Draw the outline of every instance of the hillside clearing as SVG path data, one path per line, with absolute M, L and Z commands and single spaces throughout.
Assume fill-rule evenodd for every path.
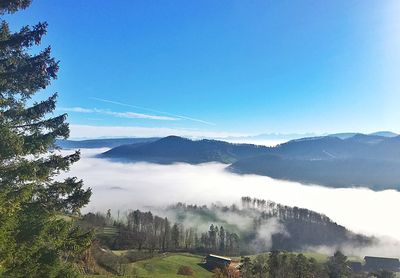
M 193 277 L 204 278 L 212 277 L 212 273 L 201 266 L 203 258 L 202 256 L 185 253 L 168 253 L 153 258 L 132 263 L 128 264 L 125 271 L 126 275 L 117 277 L 121 277 L 159 278 L 171 278 L 175 277 L 180 278 L 184 276 L 177 274 L 178 270 L 181 266 L 188 266 L 194 271 Z M 95 278 L 112 277 L 106 275 L 85 275 L 84 278 Z

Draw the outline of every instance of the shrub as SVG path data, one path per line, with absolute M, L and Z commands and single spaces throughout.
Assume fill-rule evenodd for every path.
M 191 267 L 187 266 L 181 266 L 178 270 L 177 274 L 180 275 L 191 276 L 195 273 L 194 272 Z

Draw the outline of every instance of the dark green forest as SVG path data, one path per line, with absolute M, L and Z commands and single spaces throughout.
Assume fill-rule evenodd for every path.
M 17 31 L 11 30 L 9 25 L 2 17 L 7 14 L 12 14 L 29 6 L 31 0 L 1 0 L 0 5 L 0 179 L 0 272 L 2 277 L 78 277 L 82 253 L 90 246 L 92 239 L 92 232 L 82 230 L 72 222 L 65 219 L 64 215 L 79 216 L 81 208 L 89 202 L 92 190 L 83 188 L 83 182 L 77 178 L 71 177 L 61 180 L 54 180 L 58 174 L 69 169 L 72 164 L 79 160 L 79 151 L 67 156 L 49 152 L 54 146 L 55 140 L 69 137 L 69 127 L 66 121 L 66 114 L 54 115 L 53 112 L 56 106 L 57 92 L 42 100 L 38 100 L 37 93 L 47 88 L 53 80 L 57 78 L 59 63 L 51 54 L 51 47 L 47 46 L 36 52 L 39 48 L 48 26 L 46 22 L 28 23 Z

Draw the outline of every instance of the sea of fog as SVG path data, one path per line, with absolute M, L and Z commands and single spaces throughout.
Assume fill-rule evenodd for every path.
M 304 185 L 295 182 L 283 181 L 255 175 L 246 175 L 242 176 L 225 171 L 226 164 L 210 163 L 199 165 L 178 164 L 170 165 L 161 165 L 146 163 L 132 163 L 124 164 L 93 157 L 106 149 L 83 149 L 81 160 L 72 166 L 69 175 L 74 175 L 84 180 L 85 185 L 94 189 L 91 201 L 84 211 L 103 212 L 107 209 L 126 211 L 131 209 L 144 208 L 151 206 L 162 206 L 180 202 L 191 204 L 209 204 L 219 202 L 228 205 L 235 203 L 239 204 L 241 196 L 248 196 L 270 200 L 287 205 L 307 208 L 325 214 L 333 220 L 353 231 L 371 235 L 386 236 L 400 240 L 400 226 L 398 214 L 400 210 L 400 192 L 389 190 L 377 192 L 363 188 L 334 189 L 315 185 Z

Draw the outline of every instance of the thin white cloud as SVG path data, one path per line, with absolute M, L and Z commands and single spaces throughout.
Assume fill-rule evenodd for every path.
M 175 118 L 166 116 L 162 116 L 150 115 L 132 112 L 117 112 L 107 111 L 108 110 L 100 112 L 102 113 L 113 116 L 123 118 L 131 118 L 159 120 L 173 121 L 180 120 L 179 118 Z
M 109 126 L 87 125 L 80 125 L 70 124 L 71 138 L 80 138 L 123 137 L 162 137 L 172 135 L 194 138 L 224 138 L 232 136 L 245 136 L 246 134 L 217 131 L 183 128 L 150 127 L 130 126 Z
M 116 117 L 124 118 L 139 119 L 162 120 L 165 121 L 176 121 L 181 119 L 177 118 L 165 116 L 152 115 L 133 112 L 116 112 L 108 110 L 94 108 L 94 109 L 78 107 L 63 107 L 58 109 L 61 111 L 69 112 L 84 113 L 96 113 L 108 115 Z
M 212 125 L 214 126 L 217 124 L 210 122 L 182 115 L 178 115 L 166 112 L 153 109 L 134 105 L 132 105 L 116 101 L 99 98 L 93 97 L 89 98 L 91 99 L 102 102 L 109 103 L 122 106 L 134 108 L 161 114 L 178 118 L 192 121 L 197 122 L 208 125 Z
M 57 109 L 64 112 L 69 112 L 86 113 L 91 113 L 96 112 L 92 109 L 85 108 L 79 107 L 62 107 Z

